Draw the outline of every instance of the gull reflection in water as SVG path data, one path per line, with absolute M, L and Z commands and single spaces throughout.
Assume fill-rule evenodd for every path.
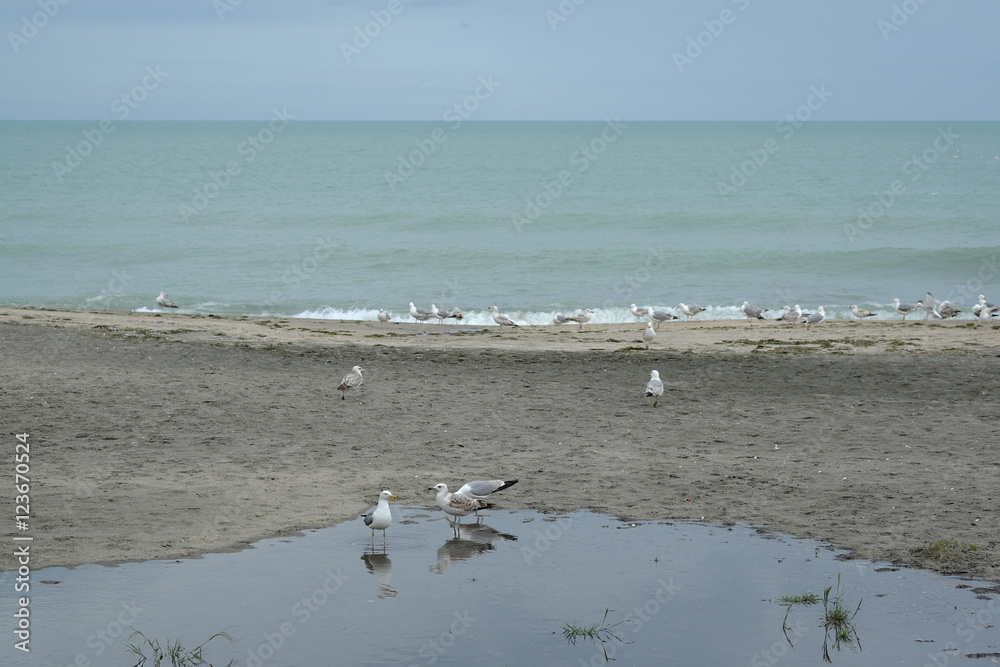
M 397 596 L 397 590 L 390 586 L 390 580 L 392 567 L 392 563 L 389 557 L 384 553 L 372 553 L 366 552 L 360 557 L 365 563 L 366 568 L 375 578 L 378 584 L 379 591 L 378 598 L 390 598 Z
M 437 563 L 429 567 L 433 572 L 442 573 L 453 563 L 471 558 L 495 549 L 494 542 L 499 540 L 514 541 L 518 539 L 515 535 L 503 533 L 483 523 L 467 524 L 452 523 L 454 536 L 446 541 L 437 551 Z

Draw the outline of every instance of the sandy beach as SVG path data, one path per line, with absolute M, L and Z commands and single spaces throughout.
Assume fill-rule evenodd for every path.
M 524 327 L 515 330 L 448 325 L 0 308 L 0 403 L 6 452 L 13 452 L 17 432 L 30 434 L 32 567 L 179 558 L 244 548 L 253 541 L 354 519 L 387 487 L 405 504 L 433 504 L 431 485 L 485 478 L 520 479 L 496 501 L 502 508 L 562 512 L 588 508 L 633 520 L 680 519 L 748 523 L 853 549 L 854 555 L 1000 581 L 997 517 L 1000 459 L 996 435 L 1000 381 L 1000 332 L 969 322 L 827 322 L 813 329 L 773 322 L 664 322 L 649 350 L 641 340 L 644 324 Z M 651 369 L 659 370 L 667 390 L 658 407 L 651 408 L 641 394 Z M 364 385 L 342 397 L 335 387 L 354 364 L 365 368 Z M 6 516 L 15 514 L 13 491 L 0 497 Z M 9 553 L 0 559 L 3 571 L 17 568 Z

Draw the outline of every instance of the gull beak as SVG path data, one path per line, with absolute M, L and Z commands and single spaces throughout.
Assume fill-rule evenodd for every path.
M 398 499 L 397 496 L 393 495 L 390 495 L 390 498 L 394 499 Z

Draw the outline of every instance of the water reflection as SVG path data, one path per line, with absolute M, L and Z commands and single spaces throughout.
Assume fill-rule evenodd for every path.
M 485 524 L 480 522 L 469 524 L 450 522 L 453 532 L 453 537 L 447 540 L 437 551 L 436 563 L 429 567 L 431 571 L 441 574 L 453 563 L 466 560 L 493 550 L 497 547 L 493 543 L 501 540 L 510 541 L 517 541 L 517 537 L 512 534 L 502 532 Z
M 392 567 L 392 562 L 386 553 L 370 553 L 366 552 L 360 557 L 364 562 L 367 569 L 375 578 L 378 585 L 379 592 L 378 598 L 391 598 L 396 596 L 398 591 L 390 586 L 390 582 Z

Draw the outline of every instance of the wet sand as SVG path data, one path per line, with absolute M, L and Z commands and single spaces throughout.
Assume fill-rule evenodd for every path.
M 0 308 L 0 406 L 8 452 L 13 452 L 16 432 L 30 434 L 32 567 L 178 558 L 243 548 L 255 540 L 354 519 L 388 487 L 406 504 L 433 504 L 431 485 L 485 478 L 518 478 L 521 483 L 497 495 L 498 506 L 560 512 L 588 508 L 635 520 L 678 519 L 749 523 L 850 548 L 857 555 L 999 581 L 997 400 L 1000 395 L 1000 333 L 973 323 L 828 322 L 812 329 L 769 322 L 665 322 L 649 351 L 640 339 L 644 324 L 507 328 L 436 325 Z M 667 389 L 658 408 L 650 408 L 641 394 L 650 369 L 658 369 Z M 354 364 L 365 368 L 365 383 L 342 400 L 336 386 Z M 939 540 L 959 546 L 933 556 L 920 549 Z M 7 517 L 15 513 L 12 491 L 0 498 Z M 0 569 L 16 568 L 5 554 Z

